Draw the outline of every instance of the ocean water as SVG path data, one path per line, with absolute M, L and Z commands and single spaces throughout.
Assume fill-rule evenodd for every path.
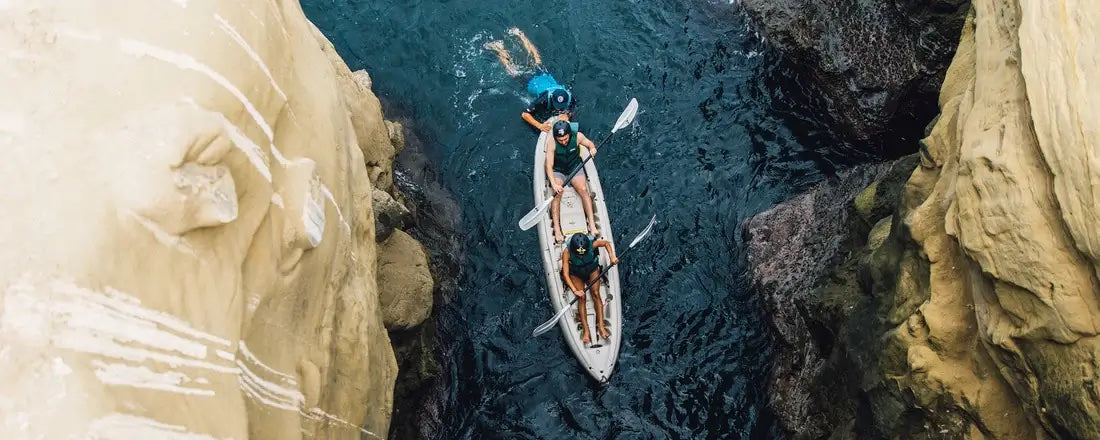
M 421 436 L 442 439 L 676 439 L 773 438 L 782 436 L 766 406 L 767 372 L 773 341 L 760 304 L 745 276 L 740 222 L 861 159 L 820 121 L 797 73 L 756 34 L 736 2 L 658 0 L 542 3 L 489 0 L 304 0 L 303 7 L 353 69 L 367 68 L 389 113 L 408 116 L 440 179 L 461 207 L 462 274 L 456 291 L 437 306 L 443 382 L 429 397 Z M 617 370 L 608 385 L 598 385 L 584 373 L 556 330 L 535 339 L 530 329 L 551 316 L 534 233 L 517 229 L 516 221 L 532 207 L 531 170 L 536 134 L 519 117 L 528 100 L 524 82 L 510 76 L 483 44 L 500 39 L 522 67 L 528 58 L 508 28 L 520 27 L 540 50 L 547 70 L 573 89 L 579 101 L 577 118 L 590 138 L 602 139 L 631 97 L 641 102 L 636 122 L 603 147 L 597 159 L 616 236 L 625 241 L 657 214 L 657 231 L 622 261 L 624 338 Z

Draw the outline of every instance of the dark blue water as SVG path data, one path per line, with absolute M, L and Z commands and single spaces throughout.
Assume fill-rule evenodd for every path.
M 770 438 L 780 434 L 766 408 L 765 386 L 772 341 L 758 301 L 745 280 L 739 224 L 747 218 L 821 179 L 847 159 L 805 104 L 797 81 L 777 56 L 765 48 L 735 4 L 697 0 L 523 2 L 495 0 L 304 0 L 303 7 L 354 69 L 369 69 L 377 95 L 406 109 L 441 171 L 439 177 L 462 206 L 462 240 L 467 258 L 458 292 L 438 309 L 446 386 L 436 397 L 441 425 L 427 434 L 435 438 L 559 439 Z M 534 133 L 518 118 L 527 98 L 523 82 L 510 78 L 483 44 L 494 39 L 504 40 L 518 62 L 525 60 L 521 46 L 506 34 L 509 26 L 520 26 L 540 49 L 548 70 L 573 88 L 580 101 L 577 116 L 588 136 L 602 139 L 632 96 L 642 105 L 635 125 L 603 148 L 597 158 L 616 235 L 625 242 L 656 213 L 660 222 L 654 234 L 623 261 L 624 341 L 617 371 L 607 386 L 598 386 L 585 375 L 556 332 L 531 339 L 531 329 L 551 315 L 533 233 L 520 231 L 515 222 L 532 206 L 531 173 Z

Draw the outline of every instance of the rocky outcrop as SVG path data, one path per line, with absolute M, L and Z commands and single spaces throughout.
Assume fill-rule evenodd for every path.
M 747 259 L 756 288 L 764 295 L 766 314 L 779 342 L 771 372 L 769 404 L 780 423 L 799 438 L 819 438 L 852 424 L 857 408 L 855 394 L 848 388 L 853 385 L 838 371 L 844 370 L 835 354 L 845 352 L 842 324 L 864 300 L 855 269 L 867 256 L 868 241 L 881 243 L 891 226 L 884 218 L 889 216 L 906 178 L 917 164 L 917 155 L 911 155 L 892 164 L 863 165 L 846 171 L 803 194 L 755 216 L 745 223 L 742 233 L 748 250 Z M 849 399 L 836 399 L 843 394 Z
M 886 239 L 872 232 L 865 259 L 856 266 L 860 281 L 852 314 L 836 317 L 834 347 L 825 362 L 848 379 L 847 395 L 860 405 L 850 417 L 852 432 L 901 438 L 1100 438 L 1100 391 L 1097 387 L 1097 321 L 1100 317 L 1097 241 L 1097 205 L 1092 189 L 1097 141 L 1088 135 L 1100 124 L 1089 104 L 1096 93 L 1086 86 L 1086 79 L 1098 75 L 1096 21 L 1100 12 L 1056 2 L 1003 2 L 976 2 L 939 96 L 940 116 L 923 142 L 920 163 L 902 190 Z
M 906 150 L 912 143 L 898 142 L 899 136 L 914 142 L 920 135 L 920 130 L 935 114 L 934 100 L 943 77 L 943 71 L 951 60 L 969 0 L 893 0 L 879 1 L 827 0 L 740 0 L 742 5 L 768 40 L 785 54 L 809 79 L 826 117 L 833 118 L 841 130 L 857 140 L 885 144 L 884 151 L 892 149 Z
M 390 237 L 379 245 L 379 267 L 378 280 L 381 287 L 380 297 L 384 324 L 389 329 L 409 329 L 422 323 L 431 314 L 434 288 L 434 282 L 428 269 L 428 257 L 422 245 L 402 230 L 394 230 Z
M 396 363 L 384 324 L 375 229 L 375 190 L 401 200 L 393 185 L 392 168 L 400 137 L 384 119 L 365 73 L 352 73 L 293 1 L 236 3 L 204 0 L 140 2 L 121 9 L 100 0 L 80 3 L 34 0 L 0 5 L 0 55 L 4 99 L 0 101 L 0 202 L 4 207 L 0 239 L 0 438 L 383 438 L 390 424 Z M 432 279 L 423 265 L 409 277 Z

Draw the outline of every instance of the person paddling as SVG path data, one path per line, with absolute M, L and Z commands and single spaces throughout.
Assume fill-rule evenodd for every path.
M 560 204 L 565 184 L 564 179 L 583 161 L 580 151 L 580 146 L 585 146 L 593 157 L 596 153 L 596 145 L 581 132 L 578 124 L 564 121 L 556 121 L 553 127 L 553 133 L 546 146 L 545 172 L 555 193 L 551 208 L 551 214 L 554 233 L 555 243 L 561 243 L 564 239 L 560 223 Z M 570 183 L 576 191 L 581 200 L 587 221 L 588 233 L 594 236 L 599 236 L 599 232 L 594 221 L 592 202 L 587 187 L 587 177 L 582 167 Z
M 559 83 L 547 70 L 542 63 L 541 57 L 537 49 L 520 29 L 512 27 L 508 32 L 519 40 L 527 52 L 533 68 L 533 76 L 527 81 L 527 90 L 533 99 L 532 104 L 521 113 L 521 118 L 533 127 L 545 133 L 551 131 L 551 126 L 544 122 L 555 116 L 562 120 L 574 120 L 576 101 L 569 89 Z M 511 76 L 518 78 L 526 74 L 517 68 L 502 41 L 496 40 L 485 44 L 484 47 L 494 51 L 500 61 Z
M 597 280 L 602 276 L 598 259 L 597 248 L 605 248 L 609 252 L 611 264 L 617 264 L 618 259 L 610 242 L 579 233 L 571 235 L 568 247 L 562 252 L 562 274 L 567 286 L 577 298 L 578 319 L 582 326 L 582 342 L 587 345 L 591 344 L 591 340 L 588 322 L 584 287 L 589 283 L 593 283 L 589 290 L 594 306 L 598 337 L 607 340 L 610 336 L 610 332 L 606 329 L 604 321 L 604 309 L 600 294 L 601 281 Z

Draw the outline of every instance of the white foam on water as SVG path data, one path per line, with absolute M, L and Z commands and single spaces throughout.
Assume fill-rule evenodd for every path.
M 230 23 L 218 14 L 214 14 L 214 18 L 219 24 L 220 28 L 230 36 L 257 64 L 267 77 L 273 87 L 280 96 L 286 101 L 288 97 L 278 85 L 272 74 L 266 64 L 260 56 L 236 30 Z
M 215 392 L 209 389 L 184 386 L 189 383 L 196 382 L 185 374 L 176 371 L 156 372 L 144 366 L 138 366 L 119 363 L 108 363 L 93 359 L 92 364 L 96 369 L 94 374 L 104 384 L 154 390 L 189 395 L 214 396 Z M 204 378 L 204 382 L 209 383 Z
M 153 419 L 128 414 L 114 413 L 95 420 L 89 426 L 85 438 L 97 440 L 145 440 L 149 439 L 168 440 L 218 440 L 217 438 L 204 434 L 192 432 L 183 426 L 169 424 Z

